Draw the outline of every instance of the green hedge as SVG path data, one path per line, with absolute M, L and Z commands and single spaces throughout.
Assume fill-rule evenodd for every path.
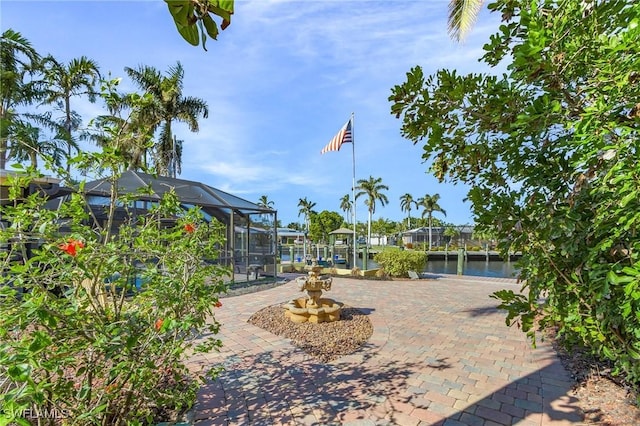
M 425 267 L 427 259 L 427 253 L 420 251 L 413 251 L 407 250 L 403 251 L 393 250 L 386 250 L 375 255 L 374 260 L 377 263 L 384 269 L 386 273 L 393 277 L 406 277 L 409 270 L 413 270 L 419 272 L 423 271 Z

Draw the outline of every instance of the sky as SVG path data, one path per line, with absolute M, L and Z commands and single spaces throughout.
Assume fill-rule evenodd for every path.
M 184 140 L 181 178 L 201 182 L 256 203 L 263 194 L 272 201 L 282 224 L 304 221 L 297 204 L 302 197 L 316 204 L 314 210 L 340 211 L 340 199 L 352 190 L 354 150 L 356 179 L 380 178 L 389 188 L 387 206 L 376 205 L 375 217 L 398 221 L 406 217 L 400 206 L 400 197 L 407 192 L 415 199 L 438 193 L 447 216 L 433 215 L 456 225 L 474 223 L 469 202 L 464 202 L 468 187 L 439 182 L 428 171 L 429 163 L 423 161 L 421 144 L 414 145 L 400 135 L 401 120 L 392 116 L 388 99 L 392 87 L 403 83 L 410 68 L 419 64 L 427 75 L 442 69 L 457 69 L 459 73 L 496 72 L 477 60 L 482 56 L 482 46 L 499 27 L 499 18 L 485 8 L 464 43 L 452 42 L 447 33 L 447 0 L 357 0 L 236 0 L 231 25 L 218 36 L 218 40 L 208 40 L 207 51 L 190 45 L 179 36 L 164 1 L 59 1 L 3 0 L 0 4 L 0 28 L 17 30 L 42 54 L 50 54 L 65 63 L 84 55 L 98 62 L 102 74 L 122 78 L 122 91 L 140 91 L 127 78 L 123 68 L 150 65 L 164 73 L 179 61 L 185 69 L 183 96 L 196 96 L 208 102 L 209 118 L 200 120 L 200 132 L 191 134 L 185 126 L 174 126 L 178 139 Z M 354 149 L 345 143 L 340 151 L 320 154 L 322 149 L 354 113 Z M 103 106 L 77 98 L 71 105 L 86 121 L 105 112 Z M 366 222 L 367 213 L 363 197 L 356 202 L 357 221 Z M 412 217 L 421 214 L 413 209 Z

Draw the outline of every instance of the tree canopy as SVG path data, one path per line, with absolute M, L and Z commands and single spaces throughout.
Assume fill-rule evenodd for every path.
M 407 229 L 411 229 L 411 215 L 412 205 L 418 207 L 417 201 L 415 201 L 412 195 L 408 193 L 404 193 L 400 198 L 400 204 L 401 210 L 407 212 Z
M 271 209 L 274 205 L 274 201 L 270 200 L 269 200 L 267 195 L 261 195 L 257 203 L 258 205 L 262 207 Z
M 375 178 L 371 176 L 367 179 L 359 179 L 357 182 L 355 197 L 356 200 L 362 196 L 366 197 L 365 202 L 364 202 L 368 210 L 368 230 L 367 234 L 368 238 L 368 244 L 370 244 L 371 236 L 371 229 L 372 215 L 375 214 L 376 203 L 379 202 L 384 207 L 388 202 L 388 198 L 384 192 L 390 188 L 382 182 L 382 178 Z
M 0 169 L 5 169 L 8 151 L 15 139 L 11 132 L 13 123 L 18 121 L 16 107 L 31 103 L 36 96 L 32 87 L 33 85 L 29 77 L 33 70 L 41 60 L 40 56 L 28 40 L 19 33 L 11 29 L 6 29 L 0 37 L 0 72 L 2 84 L 0 84 Z
M 313 241 L 324 242 L 329 242 L 329 233 L 339 228 L 342 223 L 342 217 L 338 212 L 324 210 L 317 214 L 312 214 L 310 217 L 310 226 L 309 231 L 310 237 Z
M 81 120 L 78 114 L 71 109 L 72 98 L 76 96 L 85 96 L 91 102 L 95 102 L 97 94 L 96 86 L 100 77 L 99 67 L 96 62 L 84 56 L 72 59 L 68 64 L 62 63 L 56 59 L 51 54 L 44 58 L 41 66 L 45 84 L 42 93 L 45 103 L 53 105 L 58 104 L 58 109 L 62 109 L 63 117 L 59 127 L 63 130 L 60 138 L 65 140 L 67 147 L 67 157 L 71 158 L 73 149 L 78 150 L 78 145 L 72 133 L 78 130 Z M 67 174 L 70 174 L 70 163 L 67 161 Z
M 178 121 L 187 124 L 190 131 L 199 132 L 198 118 L 208 118 L 208 106 L 205 100 L 195 97 L 183 95 L 184 77 L 184 69 L 179 61 L 175 66 L 169 67 L 165 77 L 155 68 L 151 66 L 141 65 L 136 68 L 124 67 L 129 77 L 154 101 L 147 104 L 142 111 L 142 117 L 153 134 L 159 127 L 160 131 L 154 147 L 154 161 L 158 174 L 175 177 L 181 173 L 182 141 L 176 139 L 172 129 L 173 122 Z
M 432 243 L 432 236 L 433 214 L 435 212 L 439 212 L 446 216 L 446 211 L 439 205 L 440 195 L 436 194 L 432 195 L 426 194 L 425 196 L 418 199 L 417 205 L 423 208 L 422 218 L 423 217 L 427 216 L 428 221 L 429 235 L 429 243 L 428 247 L 431 251 Z
M 639 157 L 640 97 L 640 3 L 620 0 L 594 2 L 499 0 L 488 6 L 505 20 L 485 46 L 482 61 L 491 66 L 508 64 L 504 75 L 474 74 L 462 75 L 446 68 L 426 77 L 419 66 L 407 72 L 407 81 L 391 89 L 392 113 L 402 120 L 402 134 L 413 143 L 423 143 L 423 158 L 431 164 L 431 170 L 439 179 L 470 184 L 469 196 L 478 227 L 494 231 L 503 251 L 522 250 L 521 277 L 528 291 L 527 296 L 506 291 L 495 294 L 509 310 L 507 323 L 518 321 L 524 330 L 531 331 L 534 317 L 539 313 L 556 322 L 571 342 L 583 342 L 597 354 L 610 359 L 635 382 L 640 380 L 640 287 L 640 166 Z M 540 296 L 547 295 L 543 306 L 538 301 Z

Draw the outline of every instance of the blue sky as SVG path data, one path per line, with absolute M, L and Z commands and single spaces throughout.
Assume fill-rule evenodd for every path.
M 428 75 L 443 67 L 464 72 L 493 72 L 477 61 L 488 38 L 498 27 L 500 18 L 485 11 L 463 45 L 450 40 L 446 31 L 447 0 L 437 1 L 237 0 L 231 26 L 207 44 L 208 51 L 189 45 L 180 37 L 163 1 L 58 1 L 2 0 L 0 7 L 0 28 L 12 28 L 26 37 L 41 54 L 51 54 L 63 62 L 84 55 L 98 62 L 104 75 L 124 78 L 121 87 L 124 91 L 136 89 L 126 78 L 124 66 L 150 65 L 163 72 L 180 60 L 185 70 L 184 95 L 201 97 L 209 104 L 209 118 L 201 121 L 200 133 L 191 133 L 184 127 L 176 126 L 177 138 L 185 140 L 182 178 L 200 181 L 255 202 L 263 194 L 273 201 L 283 224 L 303 221 L 298 215 L 298 200 L 305 197 L 316 204 L 315 210 L 340 211 L 340 198 L 352 190 L 352 147 L 345 144 L 340 152 L 319 153 L 354 112 L 356 178 L 380 177 L 387 186 L 388 206 L 377 206 L 374 218 L 400 220 L 407 216 L 400 208 L 399 197 L 408 192 L 415 198 L 439 192 L 448 223 L 461 224 L 473 222 L 468 203 L 463 202 L 468 188 L 461 185 L 441 184 L 428 173 L 420 145 L 414 145 L 400 136 L 400 121 L 390 114 L 389 89 L 404 81 L 407 70 L 420 64 Z M 101 105 L 76 100 L 72 107 L 88 119 L 104 112 Z M 362 199 L 357 200 L 357 220 L 365 222 L 368 215 Z

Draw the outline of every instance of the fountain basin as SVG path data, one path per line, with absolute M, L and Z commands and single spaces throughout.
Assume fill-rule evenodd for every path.
M 285 316 L 294 322 L 299 323 L 309 322 L 314 323 L 331 322 L 340 320 L 340 314 L 343 304 L 328 298 L 322 298 L 315 300 L 302 297 L 303 298 L 294 299 L 285 305 Z

